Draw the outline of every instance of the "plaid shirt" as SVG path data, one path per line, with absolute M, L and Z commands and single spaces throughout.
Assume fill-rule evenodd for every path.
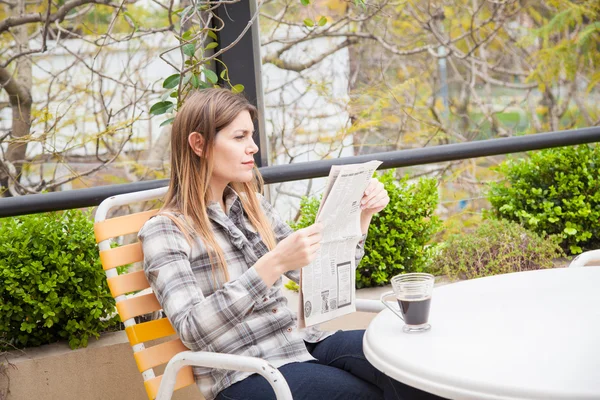
M 223 250 L 231 280 L 220 287 L 215 287 L 212 268 L 204 243 L 195 235 L 190 245 L 183 234 L 167 216 L 159 215 L 149 220 L 139 232 L 144 254 L 144 271 L 165 313 L 185 346 L 194 351 L 206 351 L 258 357 L 266 360 L 276 367 L 295 362 L 302 362 L 314 359 L 307 350 L 304 341 L 317 342 L 332 334 L 319 331 L 313 327 L 297 330 L 297 315 L 286 307 L 287 301 L 283 294 L 281 277 L 269 289 L 252 265 L 269 251 L 244 213 L 239 197 L 231 188 L 227 188 L 225 194 L 227 215 L 217 202 L 211 203 L 208 208 L 208 213 L 216 239 Z M 194 375 L 199 388 L 206 400 L 213 400 L 220 391 L 249 376 L 249 372 L 193 367 Z M 277 243 L 293 232 L 270 205 L 261 195 L 261 205 L 273 228 Z M 357 248 L 356 257 L 357 265 L 364 253 L 364 236 Z M 289 278 L 298 282 L 299 270 L 285 274 Z M 183 222 L 183 215 L 173 214 Z

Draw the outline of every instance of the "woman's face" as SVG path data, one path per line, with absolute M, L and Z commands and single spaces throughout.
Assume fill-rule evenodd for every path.
M 217 133 L 212 151 L 213 170 L 211 180 L 211 185 L 225 186 L 230 183 L 235 182 L 250 182 L 253 178 L 253 172 L 254 162 L 253 155 L 258 151 L 258 147 L 255 143 L 252 137 L 254 129 L 253 121 L 248 111 L 242 111 L 230 124 Z

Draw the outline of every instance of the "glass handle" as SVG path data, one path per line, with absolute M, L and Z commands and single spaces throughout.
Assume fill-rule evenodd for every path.
M 389 302 L 385 301 L 385 298 L 395 294 L 392 290 L 388 292 L 384 293 L 380 296 L 380 301 L 389 309 L 401 319 L 404 321 L 404 319 L 399 308 L 397 309 L 391 305 L 390 306 Z

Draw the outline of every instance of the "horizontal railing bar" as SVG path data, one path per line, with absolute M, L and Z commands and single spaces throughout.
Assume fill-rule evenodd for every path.
M 494 139 L 387 152 L 342 158 L 264 167 L 259 170 L 268 184 L 327 176 L 332 165 L 359 163 L 377 159 L 383 162 L 381 169 L 404 167 L 520 152 L 572 145 L 600 142 L 600 127 L 587 128 Z M 0 217 L 4 217 L 76 208 L 95 206 L 108 197 L 120 194 L 167 186 L 169 179 L 164 179 L 65 191 L 8 198 L 0 198 Z
M 490 156 L 506 154 L 557 147 L 600 142 L 600 126 L 580 129 L 536 134 L 506 138 L 493 139 L 463 143 L 443 145 L 405 150 L 401 150 L 357 156 L 267 167 L 267 171 L 262 171 L 265 182 L 272 183 L 314 178 L 328 175 L 331 166 L 336 165 L 367 162 L 373 160 L 378 160 L 383 162 L 379 169 L 384 169 L 404 167 Z

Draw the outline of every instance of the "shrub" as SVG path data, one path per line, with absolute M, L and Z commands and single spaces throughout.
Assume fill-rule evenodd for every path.
M 432 179 L 422 179 L 414 184 L 409 184 L 407 176 L 399 181 L 394 177 L 394 170 L 390 170 L 378 177 L 389 193 L 390 202 L 386 208 L 373 217 L 365 245 L 365 255 L 356 271 L 356 286 L 359 288 L 385 285 L 395 275 L 405 272 L 420 272 L 426 268 L 433 248 L 425 246 L 440 227 L 440 221 L 433 213 L 437 206 L 438 198 L 436 181 Z M 304 198 L 301 203 L 301 215 L 297 223 L 291 223 L 292 229 L 300 229 L 313 223 L 319 206 L 319 200 L 315 198 Z
M 98 333 L 115 325 L 117 320 L 108 316 L 114 312 L 114 301 L 108 290 L 105 275 L 100 264 L 89 213 L 76 210 L 71 210 L 60 213 L 50 213 L 0 219 L 0 337 L 15 347 L 36 346 L 66 339 L 72 348 L 85 347 L 90 336 L 98 337 Z
M 519 224 L 511 221 L 490 219 L 484 221 L 472 231 L 451 235 L 445 243 L 438 248 L 438 252 L 433 258 L 432 266 L 436 268 L 434 273 L 447 275 L 452 279 L 467 279 L 512 272 L 549 268 L 553 266 L 553 259 L 565 255 L 558 244 L 560 238 L 554 237 L 543 238 L 534 232 L 528 230 Z
M 518 160 L 511 157 L 497 168 L 506 178 L 505 182 L 492 184 L 488 196 L 493 208 L 493 214 L 497 217 L 519 222 L 528 228 L 542 235 L 558 235 L 561 239 L 561 247 L 571 254 L 581 253 L 584 249 L 597 247 L 600 242 L 600 178 L 597 171 L 600 166 L 600 147 L 583 145 L 543 150 L 531 153 L 528 158 Z

